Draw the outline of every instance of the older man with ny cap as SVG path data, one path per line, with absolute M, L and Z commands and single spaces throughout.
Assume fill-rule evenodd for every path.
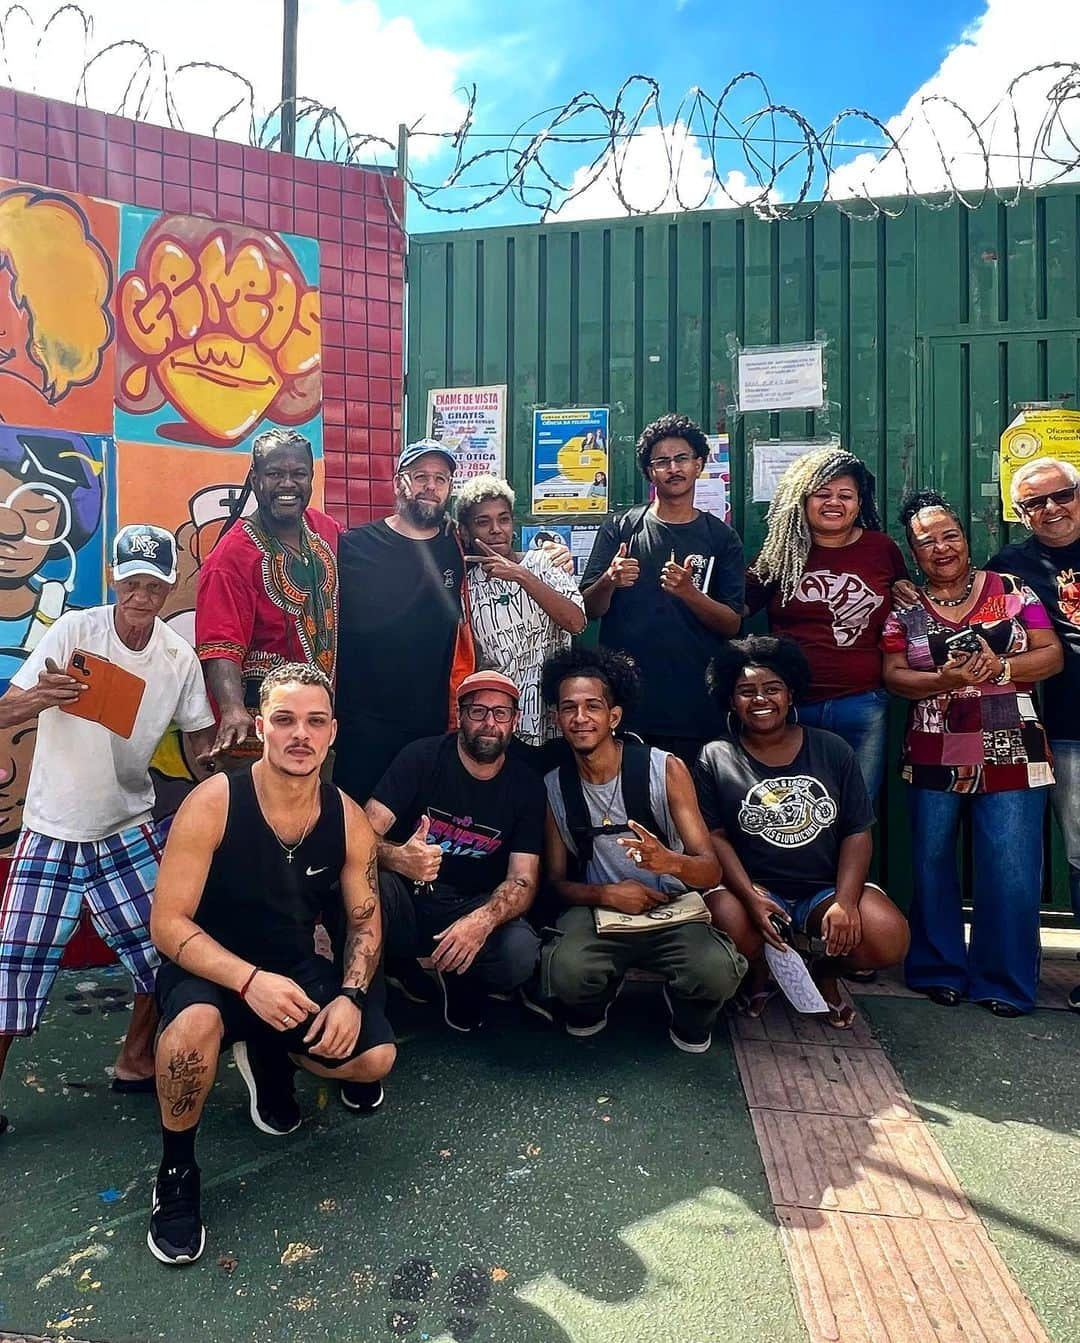
M 519 721 L 519 691 L 514 683 L 497 672 L 477 672 L 464 679 L 458 691 L 459 730 L 415 741 L 404 748 L 376 786 L 364 809 L 377 837 L 388 974 L 402 978 L 420 957 L 431 957 L 442 992 L 446 1024 L 466 1033 L 482 1024 L 488 995 L 510 995 L 530 979 L 538 962 L 539 939 L 523 917 L 537 891 L 545 806 L 542 780 L 528 764 L 506 751 Z
M 157 617 L 176 578 L 175 542 L 170 532 L 143 523 L 124 527 L 113 541 L 111 574 L 116 604 L 69 611 L 56 621 L 26 659 L 0 701 L 0 728 L 37 719 L 37 744 L 21 830 L 0 906 L 0 1071 L 15 1036 L 36 1031 L 65 946 L 75 930 L 84 902 L 95 926 L 133 976 L 136 1002 L 126 1039 L 115 1064 L 114 1091 L 154 1091 L 153 1037 L 156 1021 L 151 995 L 159 959 L 149 933 L 150 906 L 167 826 L 151 819 L 155 791 L 148 771 L 152 754 L 172 721 L 190 736 L 193 755 L 205 755 L 212 743 L 214 721 L 195 651 Z

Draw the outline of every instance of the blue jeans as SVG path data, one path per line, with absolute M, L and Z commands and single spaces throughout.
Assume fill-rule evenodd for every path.
M 800 705 L 798 709 L 799 721 L 803 724 L 832 731 L 846 741 L 855 753 L 871 801 L 876 801 L 884 777 L 887 734 L 888 692 L 884 688 L 853 695 L 834 698 L 807 705 Z
M 976 1001 L 1001 1000 L 1027 1012 L 1034 1007 L 1040 964 L 1040 908 L 1043 868 L 1043 826 L 1048 790 L 1041 788 L 968 795 L 911 787 L 909 791 L 914 865 L 914 898 L 908 914 L 912 940 L 905 966 L 905 978 L 911 988 L 950 987 Z M 961 891 L 957 871 L 956 845 L 963 811 L 970 810 L 973 832 L 974 879 L 971 945 L 965 950 Z
M 1052 791 L 1052 805 L 1062 833 L 1069 872 L 1070 896 L 1074 917 L 1080 924 L 1080 740 L 1055 740 L 1050 743 L 1054 758 L 1055 785 Z

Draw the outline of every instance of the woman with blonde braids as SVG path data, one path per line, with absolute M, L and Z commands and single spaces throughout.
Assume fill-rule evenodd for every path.
M 887 693 L 883 687 L 880 642 L 883 626 L 892 608 L 892 584 L 909 577 L 899 548 L 882 530 L 874 499 L 875 479 L 861 460 L 839 447 L 829 446 L 809 452 L 792 463 L 782 477 L 768 512 L 766 540 L 747 574 L 747 604 L 750 614 L 766 607 L 772 633 L 791 637 L 800 645 L 811 667 L 812 683 L 797 711 L 803 724 L 833 731 L 844 739 L 854 751 L 870 796 L 875 799 L 883 779 L 886 741 Z

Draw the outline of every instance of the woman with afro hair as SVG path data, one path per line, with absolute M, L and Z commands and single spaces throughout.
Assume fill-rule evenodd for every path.
M 693 770 L 701 811 L 723 871 L 723 885 L 706 897 L 716 926 L 729 935 L 752 966 L 745 996 L 749 1013 L 758 1016 L 774 992 L 761 956 L 765 943 L 782 950 L 793 933 L 806 940 L 811 957 L 810 970 L 829 1008 L 829 1025 L 848 1030 L 855 1014 L 839 988 L 838 979 L 854 971 L 876 970 L 900 962 L 908 947 L 908 930 L 904 918 L 880 888 L 867 880 L 872 851 L 873 807 L 852 749 L 835 733 L 801 724 L 794 705 L 811 690 L 811 670 L 803 651 L 789 638 L 754 636 L 731 643 L 717 655 L 710 672 L 711 691 L 728 720 L 730 736 L 707 744 Z

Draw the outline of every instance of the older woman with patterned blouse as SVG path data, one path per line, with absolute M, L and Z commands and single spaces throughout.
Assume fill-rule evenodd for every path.
M 973 568 L 965 532 L 955 509 L 938 493 L 923 490 L 906 501 L 901 513 L 910 548 L 926 580 L 915 604 L 888 617 L 883 634 L 885 684 L 894 693 L 912 702 L 903 746 L 902 776 L 910 785 L 915 895 L 909 914 L 912 944 L 905 965 L 907 984 L 943 1006 L 955 1006 L 964 995 L 1000 1016 L 1016 1016 L 1033 1008 L 1039 975 L 1039 918 L 1043 865 L 1043 818 L 1053 773 L 1045 734 L 1035 708 L 1031 686 L 1061 670 L 1063 653 L 1047 612 L 1030 588 L 1012 576 Z M 961 888 L 955 863 L 958 830 L 965 811 L 971 815 L 974 862 L 970 948 L 965 948 Z

